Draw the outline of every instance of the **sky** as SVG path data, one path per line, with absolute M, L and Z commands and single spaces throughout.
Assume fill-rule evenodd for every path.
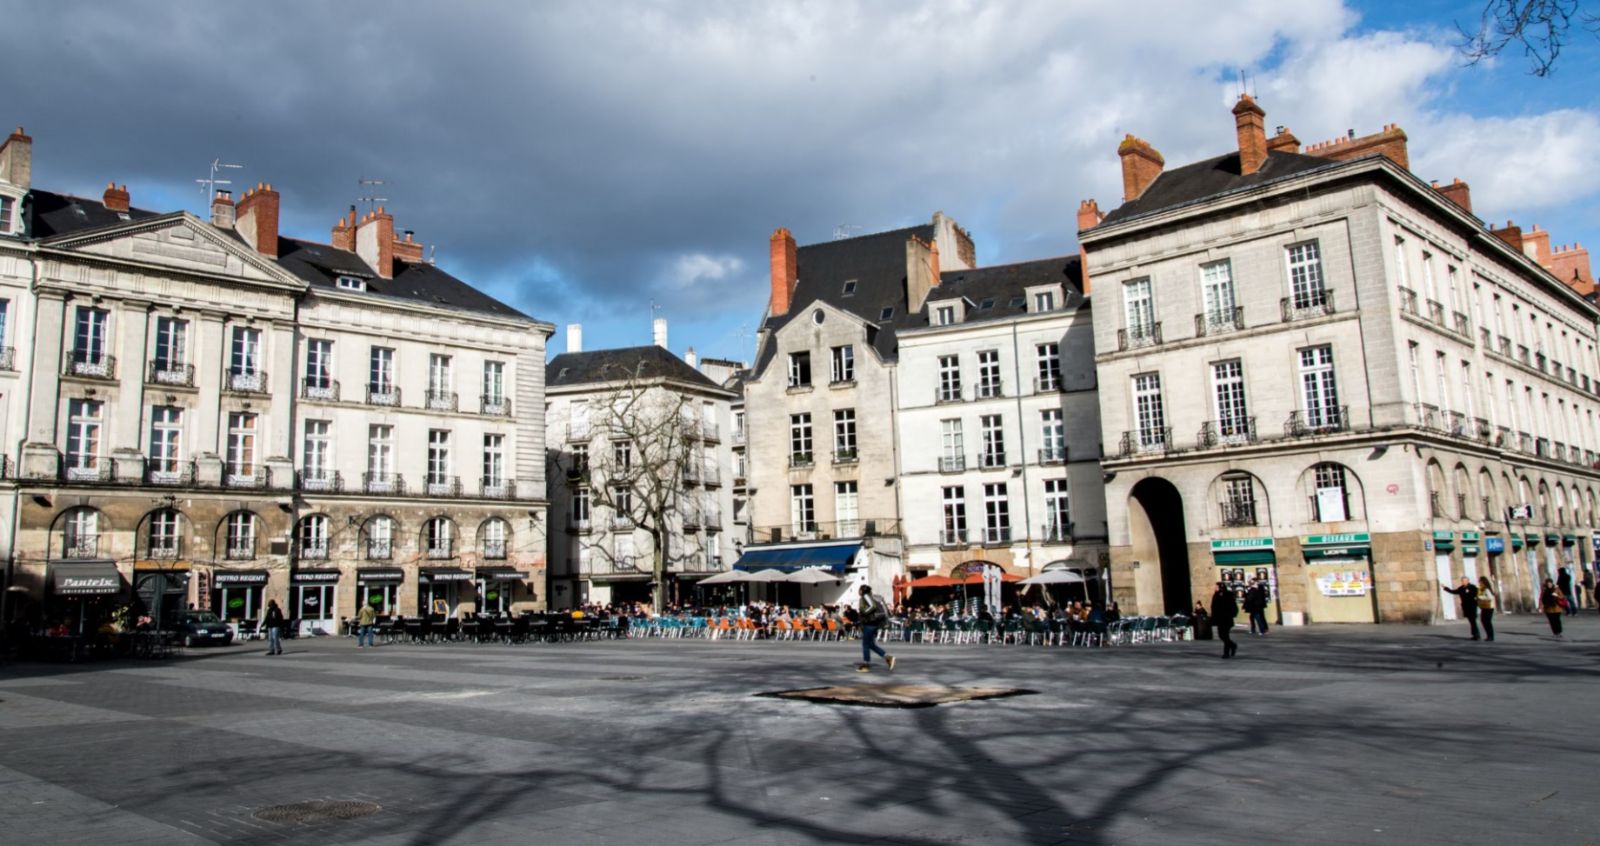
M 202 180 L 215 159 L 244 165 L 224 172 L 236 189 L 266 181 L 282 193 L 284 234 L 324 241 L 339 214 L 363 197 L 382 196 L 399 229 L 414 229 L 441 267 L 546 322 L 583 324 L 585 349 L 649 344 L 653 315 L 668 319 L 672 350 L 748 361 L 768 297 L 768 237 L 783 225 L 803 244 L 922 223 L 941 210 L 971 231 L 985 266 L 1074 253 L 1078 201 L 1095 197 L 1106 211 L 1121 199 L 1117 142 L 1131 132 L 1154 144 L 1172 167 L 1234 148 L 1232 105 L 1243 84 L 1267 111 L 1267 126 L 1288 125 L 1305 144 L 1397 123 L 1408 133 L 1413 170 L 1424 179 L 1467 179 L 1480 217 L 1550 229 L 1553 243 L 1600 244 L 1600 40 L 1578 38 L 1549 78 L 1534 77 L 1518 54 L 1468 67 L 1457 50 L 1457 25 L 1476 22 L 1482 3 L 1235 0 L 1225 3 L 1000 2 L 449 2 L 97 3 L 4 1 L 0 40 L 0 127 L 23 125 L 34 139 L 34 185 L 98 199 L 108 180 L 127 185 L 137 208 L 208 212 Z M 550 351 L 565 349 L 559 328 Z

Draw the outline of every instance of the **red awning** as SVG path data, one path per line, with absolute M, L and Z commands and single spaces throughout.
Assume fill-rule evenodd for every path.
M 909 585 L 912 589 L 919 588 L 940 588 L 951 587 L 963 584 L 968 585 L 980 585 L 984 582 L 982 576 L 975 574 L 963 580 L 959 580 L 944 576 L 927 576 L 912 580 Z M 1002 577 L 1003 582 L 1012 583 L 1022 580 L 1021 576 L 1003 572 Z

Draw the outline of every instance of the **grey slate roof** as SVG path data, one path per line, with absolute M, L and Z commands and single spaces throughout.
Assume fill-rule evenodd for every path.
M 26 213 L 31 220 L 30 238 L 43 239 L 85 230 L 114 225 L 140 219 L 159 216 L 160 213 L 134 208 L 125 213 L 107 209 L 101 201 L 35 189 L 28 194 Z
M 547 363 L 546 388 L 630 380 L 671 379 L 714 390 L 724 390 L 664 347 L 646 346 L 558 354 Z
M 1253 187 L 1314 170 L 1338 166 L 1339 161 L 1283 151 L 1269 152 L 1266 161 L 1257 172 L 1241 176 L 1238 152 L 1230 153 L 1165 171 L 1138 197 L 1123 204 L 1106 215 L 1103 223 L 1110 224 L 1228 193 Z
M 383 279 L 355 253 L 323 244 L 280 236 L 278 264 L 318 288 L 335 289 L 338 275 L 351 275 L 363 279 L 371 293 L 507 317 L 529 318 L 526 314 L 484 293 L 431 264 L 394 261 L 394 279 Z
M 1060 283 L 1064 290 L 1064 302 L 1056 304 L 1058 308 L 1071 308 L 1083 305 L 1081 263 L 1079 256 L 1073 255 L 965 270 L 942 271 L 940 285 L 929 294 L 928 301 L 963 297 L 972 302 L 964 322 L 1002 318 L 1027 313 L 1027 303 L 1013 304 L 1030 287 Z M 922 312 L 920 324 L 928 325 L 927 308 Z M 988 309 L 982 308 L 984 302 L 993 303 Z

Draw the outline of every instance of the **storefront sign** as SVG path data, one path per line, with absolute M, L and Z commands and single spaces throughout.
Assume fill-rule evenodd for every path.
M 1370 533 L 1359 532 L 1306 536 L 1301 539 L 1303 556 L 1308 559 L 1358 557 L 1370 557 Z
M 1505 552 L 1505 542 L 1503 538 L 1495 536 L 1490 536 L 1485 539 L 1485 550 L 1490 554 L 1501 554 Z
M 1317 578 L 1317 584 L 1320 592 L 1325 596 L 1333 597 L 1340 596 L 1365 596 L 1371 588 L 1370 574 L 1362 569 L 1330 573 Z
M 1476 531 L 1463 531 L 1461 534 L 1461 539 L 1463 543 L 1477 543 L 1480 539 L 1480 533 Z
M 1597 558 L 1600 558 L 1600 532 L 1598 532 L 1593 534 L 1591 539 L 1592 549 L 1596 555 Z
M 1514 521 L 1520 520 L 1524 521 L 1532 519 L 1533 513 L 1531 504 L 1519 504 L 1511 506 L 1508 510 L 1508 519 Z
M 526 575 L 522 571 L 509 567 L 496 567 L 492 568 L 477 568 L 476 577 L 489 582 L 502 581 L 519 581 L 525 579 Z
M 120 593 L 122 589 L 122 578 L 113 562 L 78 562 L 63 564 L 52 564 L 53 592 L 59 596 L 109 595 Z
M 445 582 L 472 581 L 473 577 L 472 571 L 450 568 L 423 569 L 419 574 L 419 581 L 440 583 Z
M 404 580 L 404 571 L 399 568 L 362 568 L 357 571 L 358 581 L 371 584 L 393 582 L 400 582 Z
M 1357 533 L 1348 533 L 1306 536 L 1302 540 L 1302 546 L 1337 545 L 1370 545 L 1370 533 L 1361 532 Z
M 333 569 L 314 569 L 310 570 L 298 570 L 293 573 L 291 579 L 294 584 L 335 584 L 339 582 L 341 577 L 341 571 Z
M 1212 551 L 1227 550 L 1252 549 L 1272 549 L 1275 543 L 1274 538 L 1268 537 L 1264 538 L 1248 538 L 1211 540 L 1211 547 Z
M 266 584 L 268 580 L 268 575 L 266 571 L 235 571 L 217 570 L 212 573 L 213 585 L 219 588 L 261 586 Z

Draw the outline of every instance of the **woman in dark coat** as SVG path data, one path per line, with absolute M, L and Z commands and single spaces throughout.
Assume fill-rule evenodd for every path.
M 1237 645 L 1231 637 L 1231 630 L 1239 610 L 1237 602 L 1231 590 L 1223 582 L 1217 582 L 1215 591 L 1211 599 L 1210 612 L 1211 623 L 1218 637 L 1224 644 L 1223 658 L 1233 657 L 1237 652 Z

